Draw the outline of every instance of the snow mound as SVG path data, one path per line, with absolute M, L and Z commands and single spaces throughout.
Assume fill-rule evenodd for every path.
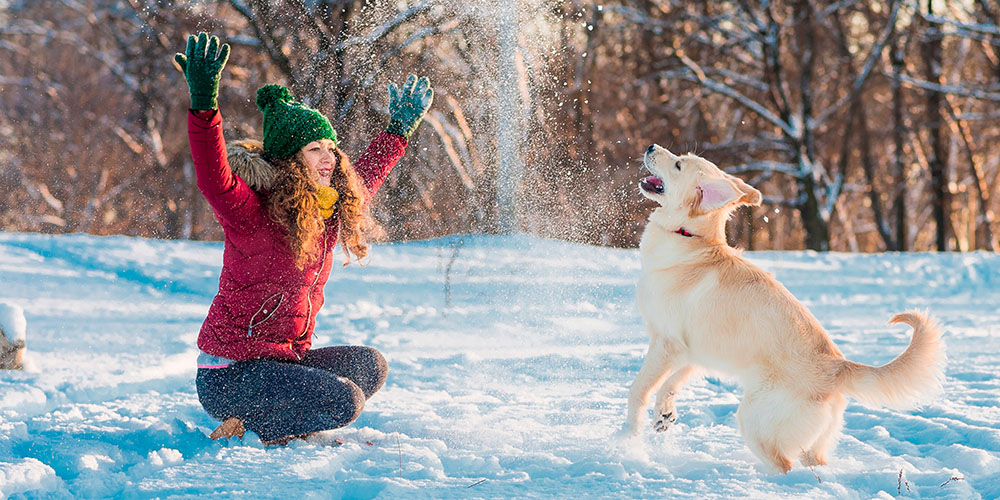
M 0 326 L 10 342 L 20 340 L 24 341 L 26 338 L 26 321 L 23 309 L 19 306 L 12 303 L 0 301 Z

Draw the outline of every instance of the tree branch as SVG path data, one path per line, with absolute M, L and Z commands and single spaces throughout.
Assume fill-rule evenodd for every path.
M 776 172 L 785 174 L 794 177 L 799 177 L 805 174 L 798 166 L 794 164 L 768 161 L 759 161 L 746 163 L 722 169 L 731 174 L 737 174 L 751 172 Z
M 241 15 L 246 19 L 254 33 L 256 38 L 260 41 L 272 62 L 277 65 L 280 70 L 293 85 L 297 80 L 291 62 L 277 46 L 277 42 L 268 31 L 267 33 L 258 22 L 253 10 L 240 0 L 230 0 L 230 5 Z
M 894 75 L 900 82 L 919 89 L 939 92 L 943 94 L 955 95 L 989 101 L 995 101 L 1000 102 L 1000 92 L 992 92 L 969 88 L 959 85 L 938 84 L 925 80 L 919 79 L 903 74 Z
M 377 27 L 367 34 L 350 38 L 339 43 L 335 46 L 333 50 L 339 53 L 353 46 L 364 44 L 370 45 L 380 41 L 389 35 L 406 22 L 426 11 L 431 7 L 431 2 L 426 1 L 402 12 L 392 19 Z
M 686 80 L 697 83 L 714 92 L 728 97 L 736 102 L 752 111 L 779 128 L 790 137 L 798 137 L 798 132 L 789 124 L 776 115 L 764 106 L 726 84 L 714 80 L 708 77 L 696 63 L 682 54 L 678 54 L 679 58 L 691 72 L 677 75 Z
M 1000 36 L 1000 27 L 991 24 L 971 23 L 966 23 L 940 16 L 926 13 L 920 11 L 921 18 L 930 23 L 945 26 L 950 26 L 955 28 L 960 32 L 972 32 L 983 35 L 988 35 L 992 37 Z
M 445 151 L 459 178 L 468 191 L 474 193 L 476 192 L 476 186 L 473 180 L 464 167 L 459 153 L 455 148 L 453 140 L 451 136 L 445 129 L 441 122 L 439 112 L 435 111 L 426 115 L 425 119 L 431 126 L 438 136 Z
M 882 54 L 886 46 L 894 33 L 901 1 L 893 1 L 889 18 L 879 37 L 873 46 L 861 70 L 856 76 L 850 90 L 833 104 L 819 113 L 815 121 L 817 127 L 821 125 L 847 103 L 854 99 L 862 90 L 871 74 L 875 64 Z

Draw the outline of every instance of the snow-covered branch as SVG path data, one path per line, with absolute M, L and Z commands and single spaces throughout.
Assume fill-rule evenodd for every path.
M 297 80 L 295 71 L 291 62 L 281 49 L 280 44 L 269 31 L 264 28 L 258 20 L 252 9 L 241 0 L 230 0 L 230 5 L 247 21 L 255 35 L 262 45 L 272 62 L 277 65 L 284 75 L 294 84 Z
M 925 80 L 915 78 L 905 74 L 899 74 L 895 76 L 899 81 L 916 88 L 938 92 L 946 94 L 973 98 L 988 101 L 995 101 L 1000 102 L 1000 92 L 993 92 L 979 89 L 971 88 L 961 85 L 938 84 Z
M 797 137 L 799 134 L 791 124 L 783 120 L 762 104 L 756 101 L 726 84 L 712 79 L 692 60 L 682 53 L 678 53 L 678 58 L 690 71 L 676 75 L 686 80 L 700 84 L 715 93 L 726 96 L 755 113 L 782 130 L 790 137 Z
M 432 6 L 431 2 L 426 1 L 409 8 L 400 13 L 393 18 L 378 26 L 367 34 L 347 39 L 339 43 L 334 47 L 334 51 L 338 52 L 342 52 L 348 48 L 358 45 L 372 45 L 388 36 L 394 31 L 404 24 L 427 10 Z
M 388 67 L 388 62 L 399 55 L 410 45 L 428 37 L 447 33 L 461 26 L 462 20 L 454 19 L 444 24 L 428 26 L 413 33 L 400 43 L 391 47 L 383 52 L 378 63 L 370 66 L 368 72 L 357 79 L 357 84 L 353 86 L 338 111 L 338 120 L 344 119 L 352 110 L 358 96 L 369 89 L 377 81 L 377 77 Z
M 800 196 L 792 199 L 786 198 L 777 198 L 769 196 L 763 196 L 761 203 L 767 205 L 776 205 L 791 208 L 798 208 L 805 204 L 806 199 L 804 194 Z
M 970 33 L 975 33 L 981 35 L 987 35 L 991 37 L 1000 37 L 1000 27 L 994 24 L 972 23 L 963 22 L 937 15 L 929 14 L 918 9 L 920 15 L 924 20 L 934 24 L 956 28 L 958 34 L 966 35 Z
M 732 174 L 739 174 L 751 172 L 776 172 L 785 174 L 794 177 L 801 177 L 804 173 L 797 165 L 788 163 L 768 161 L 757 161 L 724 168 L 726 172 Z

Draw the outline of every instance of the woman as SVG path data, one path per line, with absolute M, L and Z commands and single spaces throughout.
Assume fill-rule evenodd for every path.
M 196 383 L 200 402 L 212 417 L 224 421 L 211 437 L 242 436 L 245 428 L 256 432 L 265 444 L 283 444 L 292 438 L 347 425 L 358 417 L 367 400 L 384 384 L 387 364 L 378 350 L 360 345 L 310 349 L 316 315 L 323 303 L 323 289 L 333 265 L 333 249 L 339 237 L 348 259 L 365 257 L 368 249 L 366 238 L 374 226 L 366 205 L 399 158 L 434 98 L 428 80 L 410 75 L 402 91 L 390 84 L 390 125 L 380 133 L 354 165 L 337 147 L 337 135 L 326 116 L 295 101 L 286 88 L 270 84 L 258 90 L 256 104 L 263 114 L 263 141 L 241 141 L 227 152 L 217 102 L 219 79 L 229 55 L 229 46 L 203 33 L 188 38 L 186 53 L 174 56 L 187 81 L 191 97 L 188 130 L 198 185 L 225 231 L 225 244 L 219 289 L 198 337 L 199 356 Z

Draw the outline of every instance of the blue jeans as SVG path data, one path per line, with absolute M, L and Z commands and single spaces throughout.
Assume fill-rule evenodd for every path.
M 357 419 L 367 399 L 383 386 L 387 372 L 387 364 L 382 355 L 373 348 L 362 346 L 338 346 L 309 350 L 300 362 L 260 359 L 235 362 L 227 367 L 211 369 L 199 368 L 196 377 L 196 387 L 201 404 L 212 417 L 223 421 L 232 417 L 240 418 L 245 428 L 258 434 L 262 441 L 273 441 L 281 438 L 342 427 Z

